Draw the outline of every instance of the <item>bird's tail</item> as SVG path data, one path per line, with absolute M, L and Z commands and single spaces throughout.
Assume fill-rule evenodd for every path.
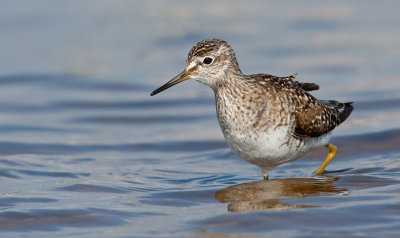
M 353 110 L 353 106 L 351 104 L 354 102 L 348 102 L 344 103 L 340 103 L 343 104 L 343 108 L 341 110 L 341 114 L 340 112 L 339 116 L 341 123 L 345 121 L 349 116 Z
M 351 104 L 354 102 L 349 102 L 343 103 L 333 100 L 328 100 L 326 101 L 324 100 L 319 101 L 321 102 L 328 106 L 331 110 L 335 110 L 336 111 L 334 114 L 338 115 L 337 125 L 338 125 L 345 121 L 349 116 L 353 110 L 353 106 Z

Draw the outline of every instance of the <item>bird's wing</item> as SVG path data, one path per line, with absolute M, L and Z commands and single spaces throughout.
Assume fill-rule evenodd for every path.
M 318 137 L 323 135 L 333 130 L 337 126 L 347 119 L 353 109 L 352 103 L 342 103 L 335 101 L 319 101 L 310 95 L 306 92 L 303 93 L 307 95 L 301 95 L 297 97 L 295 116 L 295 122 L 294 135 L 299 137 L 306 138 Z
M 309 91 L 318 90 L 319 88 L 318 84 L 312 83 L 303 83 L 298 81 L 294 81 L 297 75 L 297 73 L 289 76 L 282 77 L 266 74 L 260 74 L 252 75 L 253 78 L 257 78 L 259 80 L 263 80 L 271 82 L 282 87 L 299 88 L 304 89 L 302 90 Z
M 302 83 L 294 80 L 297 74 L 286 77 L 281 77 L 265 74 L 255 74 L 247 77 L 247 80 L 252 80 L 260 82 L 264 81 L 273 86 L 279 91 L 288 96 L 291 97 L 295 105 L 295 110 L 294 114 L 295 118 L 295 125 L 293 133 L 296 136 L 306 138 L 318 137 L 331 131 L 348 117 L 353 109 L 351 103 L 342 103 L 335 101 L 326 101 L 318 100 L 307 91 L 310 91 L 319 89 L 319 85 L 312 83 Z
M 297 81 L 295 81 L 295 83 L 299 83 L 301 88 L 306 91 L 320 90 L 319 89 L 319 85 L 318 85 L 314 83 L 301 83 Z

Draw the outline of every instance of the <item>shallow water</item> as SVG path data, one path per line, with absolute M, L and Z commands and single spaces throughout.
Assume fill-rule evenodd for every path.
M 245 4 L 239 1 L 220 2 L 176 1 L 161 2 L 91 1 L 62 2 L 43 1 L 39 3 L 6 1 L 0 11 L 0 43 L 3 47 L 0 63 L 0 236 L 9 237 L 230 237 L 362 237 L 393 236 L 400 234 L 400 69 L 400 33 L 397 1 L 387 1 L 383 4 L 375 1 L 298 1 L 292 4 L 257 1 Z M 186 82 L 151 98 L 149 93 L 182 70 L 190 47 L 198 41 L 210 37 L 219 37 L 228 40 L 236 51 L 240 65 L 245 73 L 263 72 L 281 75 L 299 73 L 298 80 L 318 83 L 321 89 L 313 94 L 319 98 L 353 101 L 355 109 L 350 118 L 336 130 L 332 142 L 339 147 L 338 155 L 321 177 L 312 173 L 321 163 L 327 151 L 322 149 L 292 163 L 282 165 L 271 172 L 271 181 L 261 181 L 261 170 L 241 160 L 228 149 L 217 123 L 211 90 L 195 82 Z

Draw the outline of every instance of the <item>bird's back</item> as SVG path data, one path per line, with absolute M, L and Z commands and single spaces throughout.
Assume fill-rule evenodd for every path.
M 246 78 L 249 82 L 261 85 L 266 89 L 266 93 L 278 93 L 280 98 L 287 98 L 287 103 L 294 105 L 294 110 L 292 115 L 294 118 L 293 135 L 303 138 L 309 138 L 318 137 L 328 133 L 348 118 L 353 109 L 352 102 L 343 103 L 332 100 L 318 100 L 307 91 L 318 90 L 319 86 L 313 83 L 302 83 L 294 80 L 297 75 L 293 75 L 286 77 L 281 77 L 265 74 L 248 75 Z M 285 107 L 285 105 L 281 105 L 281 107 Z

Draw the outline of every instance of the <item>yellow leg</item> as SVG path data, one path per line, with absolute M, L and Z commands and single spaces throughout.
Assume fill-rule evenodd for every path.
M 325 160 L 322 164 L 315 172 L 315 174 L 321 174 L 327 166 L 333 159 L 335 156 L 337 151 L 337 147 L 331 144 L 328 144 L 327 147 L 330 151 L 327 156 Z
M 268 180 L 268 170 L 264 168 L 262 168 L 262 172 L 264 177 L 264 180 Z

